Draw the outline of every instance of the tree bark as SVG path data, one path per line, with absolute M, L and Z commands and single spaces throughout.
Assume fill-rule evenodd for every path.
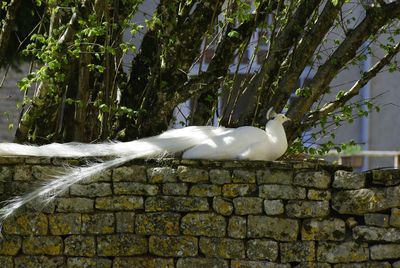
M 9 43 L 10 36 L 13 28 L 15 24 L 15 20 L 18 12 L 19 7 L 22 1 L 23 0 L 11 0 L 11 1 L 8 6 L 6 16 L 4 20 L 2 22 L 2 26 L 0 34 L 0 66 L 3 66 L 4 64 L 6 54 Z

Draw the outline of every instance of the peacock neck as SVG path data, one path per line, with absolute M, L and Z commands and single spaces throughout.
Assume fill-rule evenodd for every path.
M 282 123 L 275 120 L 272 120 L 267 123 L 266 128 L 267 135 L 268 135 L 275 138 L 286 145 L 287 147 L 287 140 L 285 131 L 283 126 Z

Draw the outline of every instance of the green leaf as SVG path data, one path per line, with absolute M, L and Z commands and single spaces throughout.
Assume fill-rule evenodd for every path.
M 332 4 L 335 6 L 337 6 L 339 2 L 339 0 L 331 0 Z
M 389 66 L 389 72 L 392 73 L 396 71 L 397 71 L 398 66 L 397 65 L 396 63 L 391 63 Z
M 99 107 L 99 109 L 103 112 L 109 112 L 110 110 L 107 104 L 101 104 Z
M 234 30 L 233 30 L 229 32 L 228 35 L 230 38 L 239 38 L 240 37 L 239 32 L 238 32 Z

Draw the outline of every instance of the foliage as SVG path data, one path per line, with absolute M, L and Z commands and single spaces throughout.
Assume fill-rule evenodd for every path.
M 185 0 L 161 1 L 147 14 L 143 11 L 149 4 L 138 0 L 97 1 L 91 0 L 28 1 L 35 7 L 37 25 L 25 33 L 29 41 L 13 53 L 31 60 L 36 68 L 18 83 L 22 91 L 35 90 L 34 98 L 26 102 L 17 133 L 17 140 L 23 142 L 46 143 L 56 141 L 89 141 L 111 139 L 131 140 L 140 137 L 154 135 L 166 129 L 175 119 L 174 109 L 187 100 L 191 102 L 191 112 L 182 114 L 184 124 L 206 124 L 217 120 L 221 126 L 253 125 L 262 127 L 266 123 L 265 113 L 273 105 L 277 111 L 283 110 L 293 119 L 287 130 L 292 152 L 323 153 L 332 148 L 343 150 L 347 148 L 333 144 L 334 136 L 332 130 L 359 117 L 367 116 L 371 109 L 378 109 L 373 98 L 361 101 L 355 98 L 368 81 L 385 69 L 391 72 L 398 71 L 398 65 L 393 59 L 400 48 L 396 37 L 399 33 L 400 3 L 379 1 L 364 2 L 307 0 L 276 1 L 258 0 L 252 2 L 245 0 L 205 0 L 199 1 Z M 378 62 L 368 70 L 360 69 L 360 74 L 355 81 L 335 87 L 335 79 L 349 68 L 357 68 L 370 57 L 378 57 Z M 12 9 L 14 1 L 3 5 L 2 17 L 8 18 Z M 147 18 L 144 23 L 135 23 L 140 16 Z M 0 51 L 13 47 L 11 40 L 6 48 L 0 46 Z M 14 24 L 22 29 L 23 22 L 17 20 Z M 25 8 L 20 7 L 17 12 L 21 15 Z

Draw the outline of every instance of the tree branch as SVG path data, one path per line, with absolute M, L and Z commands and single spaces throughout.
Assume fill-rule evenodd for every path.
M 321 1 L 319 0 L 302 0 L 293 15 L 288 18 L 288 21 L 284 27 L 278 33 L 274 38 L 275 41 L 272 45 L 266 59 L 264 61 L 259 73 L 252 78 L 247 88 L 257 88 L 258 86 L 259 95 L 258 99 L 264 104 L 270 103 L 270 99 L 273 94 L 274 90 L 270 90 L 272 85 L 280 71 L 282 63 L 302 33 L 309 18 L 318 7 Z M 258 83 L 262 80 L 261 84 Z
M 382 70 L 382 68 L 389 64 L 393 58 L 400 50 L 400 43 L 399 43 L 388 52 L 383 58 L 366 72 L 362 74 L 362 77 L 347 91 L 339 98 L 333 101 L 326 104 L 320 109 L 314 112 L 312 112 L 307 120 L 307 124 L 313 123 L 320 119 L 320 118 L 325 116 L 334 111 L 355 96 L 359 94 L 359 92 L 363 87 L 365 85 Z
M 186 100 L 193 96 L 201 94 L 211 89 L 217 89 L 228 71 L 229 67 L 233 60 L 235 55 L 235 51 L 239 48 L 243 40 L 247 40 L 252 35 L 256 28 L 260 23 L 264 22 L 270 12 L 277 6 L 273 4 L 269 6 L 269 1 L 263 1 L 259 6 L 252 19 L 245 22 L 236 28 L 230 28 L 225 31 L 223 36 L 218 43 L 215 53 L 208 66 L 207 71 L 194 77 L 190 77 L 183 85 L 176 89 L 174 96 L 166 103 L 167 110 Z M 229 36 L 230 29 L 231 30 L 238 32 L 240 36 Z
M 379 8 L 377 7 L 368 9 L 366 16 L 362 22 L 354 29 L 349 32 L 345 39 L 334 52 L 330 58 L 322 65 L 319 68 L 312 81 L 307 85 L 305 85 L 311 89 L 311 95 L 306 97 L 297 97 L 289 108 L 288 114 L 294 123 L 299 123 L 304 116 L 318 98 L 328 90 L 328 85 L 342 68 L 351 60 L 355 57 L 358 49 L 370 36 L 376 34 L 380 28 L 384 26 L 389 21 L 399 16 L 400 12 L 400 2 L 393 2 L 391 3 Z
M 331 28 L 344 2 L 342 1 L 335 5 L 330 1 L 328 1 L 318 18 L 317 22 L 312 27 L 312 28 L 305 33 L 296 49 L 294 50 L 292 55 L 288 55 L 285 61 L 290 61 L 290 65 L 282 75 L 282 79 L 280 80 L 278 85 L 279 91 L 274 96 L 271 103 L 277 111 L 280 111 L 286 103 L 296 85 L 301 74 L 313 56 L 315 51 Z M 265 114 L 265 113 L 269 107 L 265 106 L 260 114 Z M 285 66 L 288 64 L 281 64 Z

